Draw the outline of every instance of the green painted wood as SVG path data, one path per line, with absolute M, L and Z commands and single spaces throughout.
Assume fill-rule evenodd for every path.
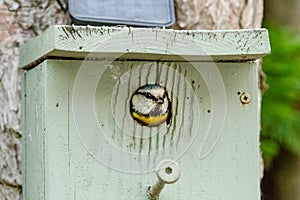
M 45 139 L 44 126 L 44 120 L 43 114 L 45 106 L 44 105 L 45 95 L 44 91 L 45 81 L 45 77 L 44 70 L 47 68 L 45 67 L 34 68 L 30 73 L 25 72 L 22 77 L 22 103 L 23 107 L 22 112 L 22 133 L 24 133 L 22 138 L 23 142 L 22 148 L 23 182 L 23 195 L 24 199 L 30 199 L 33 193 L 35 199 L 45 199 L 45 162 L 44 157 L 45 147 L 44 143 Z M 41 64 L 42 66 L 46 64 Z
M 24 200 L 51 200 L 112 199 L 125 200 L 129 199 L 148 200 L 147 189 L 158 181 L 154 171 L 161 160 L 169 157 L 177 161 L 181 169 L 181 177 L 174 185 L 166 185 L 160 196 L 162 200 L 192 199 L 220 199 L 225 200 L 240 199 L 247 200 L 260 199 L 259 178 L 259 151 L 258 64 L 255 60 L 269 53 L 270 49 L 267 30 L 183 31 L 119 27 L 96 27 L 54 26 L 21 48 L 20 67 L 26 69 L 22 77 L 22 110 L 24 193 Z M 157 128 L 142 127 L 133 120 L 130 114 L 130 99 L 135 90 L 143 85 L 157 83 L 167 88 L 172 104 L 173 117 L 170 125 L 163 124 Z M 243 104 L 240 99 L 240 95 L 246 91 L 251 97 L 250 104 Z M 220 126 L 224 128 L 219 132 L 210 131 Z M 225 114 L 224 126 L 221 116 L 223 109 Z
M 72 100 L 74 81 L 79 68 L 84 65 L 88 66 L 88 74 L 92 79 L 96 79 L 100 72 L 104 72 L 104 77 L 100 81 L 95 94 L 95 109 L 98 120 L 108 124 L 107 135 L 112 143 L 126 151 L 138 154 L 149 151 L 149 146 L 154 146 L 150 151 L 155 153 L 156 146 L 164 149 L 161 140 L 152 140 L 151 145 L 148 139 L 143 139 L 142 146 L 139 138 L 128 137 L 121 131 L 114 129 L 118 119 L 109 124 L 115 105 L 121 110 L 119 114 L 129 116 L 125 111 L 128 104 L 126 96 L 133 91 L 124 88 L 153 81 L 155 76 L 152 74 L 155 62 L 149 61 L 134 61 L 114 62 L 106 67 L 99 61 L 80 61 L 48 60 L 23 74 L 23 127 L 25 148 L 24 199 L 36 200 L 63 199 L 79 200 L 84 199 L 113 199 L 126 200 L 130 199 L 147 200 L 147 188 L 155 183 L 157 179 L 154 172 L 135 174 L 118 171 L 106 166 L 101 162 L 84 146 L 83 141 L 76 129 Z M 161 194 L 161 199 L 167 200 L 194 199 L 220 199 L 225 200 L 240 199 L 247 200 L 260 199 L 258 157 L 259 141 L 258 90 L 257 63 L 217 63 L 217 68 L 220 72 L 224 81 L 226 91 L 227 103 L 226 118 L 223 131 L 217 144 L 210 154 L 204 158 L 199 159 L 199 147 L 203 144 L 207 127 L 212 116 L 216 112 L 211 104 L 208 90 L 203 80 L 199 79 L 188 62 L 164 62 L 167 69 L 176 69 L 179 74 L 184 75 L 186 82 L 173 86 L 173 90 L 178 92 L 174 101 L 183 102 L 183 97 L 187 97 L 188 85 L 196 84 L 201 86 L 195 92 L 200 101 L 199 105 L 200 120 L 196 122 L 200 126 L 198 134 L 192 145 L 177 161 L 181 168 L 182 174 L 178 182 L 172 185 L 167 185 Z M 251 96 L 251 104 L 242 105 L 238 92 L 248 92 Z M 162 81 L 178 83 L 180 79 L 169 70 L 169 74 L 161 77 Z M 96 128 L 93 133 L 95 137 L 90 139 L 91 145 L 94 149 L 99 149 L 99 134 Z M 174 141 L 181 140 L 192 140 L 187 132 L 178 133 L 174 137 Z M 214 67 L 215 63 L 195 62 L 194 65 L 201 68 Z M 123 107 L 117 101 L 116 90 L 119 86 L 118 95 L 125 101 Z M 125 130 L 135 125 L 133 121 L 127 121 L 124 126 L 120 125 Z M 182 112 L 179 108 L 176 119 L 178 127 L 182 118 Z M 139 71 L 143 74 L 139 80 L 135 74 Z M 190 104 L 186 103 L 185 111 L 190 111 Z M 155 159 L 156 155 L 149 154 L 149 160 Z M 110 156 L 110 150 L 106 149 L 102 152 Z M 136 148 L 129 147 L 132 142 L 136 142 Z M 102 111 L 108 104 L 109 108 L 106 112 Z M 189 123 L 185 122 L 183 126 L 190 127 Z M 86 106 L 82 105 L 82 115 Z M 159 138 L 164 135 L 160 132 Z M 116 99 L 112 104 L 111 99 Z M 88 121 L 92 116 L 87 116 Z M 166 144 L 171 144 L 170 139 Z M 165 144 L 165 150 L 169 150 Z
M 51 27 L 44 33 L 29 42 L 21 48 L 20 62 L 19 66 L 22 68 L 29 68 L 41 62 L 48 57 L 53 57 L 83 59 L 87 56 L 107 59 L 122 55 L 122 59 L 164 60 L 167 61 L 185 60 L 202 61 L 223 61 L 228 60 L 232 61 L 253 60 L 260 58 L 270 53 L 270 47 L 267 29 L 247 30 L 189 30 L 189 31 L 165 29 L 151 29 L 123 27 L 103 27 L 81 26 L 62 26 L 60 25 Z M 185 55 L 184 59 L 177 55 Z

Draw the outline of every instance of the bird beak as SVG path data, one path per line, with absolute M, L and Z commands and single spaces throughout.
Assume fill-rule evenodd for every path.
M 157 103 L 159 104 L 163 104 L 164 103 L 164 99 L 160 97 L 160 98 L 157 99 Z

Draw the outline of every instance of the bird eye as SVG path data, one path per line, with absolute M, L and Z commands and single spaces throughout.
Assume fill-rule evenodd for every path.
M 154 98 L 153 97 L 150 93 L 144 93 L 145 97 L 149 98 L 150 99 Z

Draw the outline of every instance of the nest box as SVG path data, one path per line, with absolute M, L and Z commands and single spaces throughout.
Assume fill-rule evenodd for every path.
M 24 200 L 80 200 L 84 199 L 139 200 L 158 199 L 165 200 L 198 199 L 248 200 L 260 199 L 259 165 L 259 114 L 258 59 L 270 53 L 270 48 L 267 29 L 252 30 L 186 31 L 149 28 L 72 26 L 54 26 L 24 45 L 21 50 L 20 66 L 24 71 L 22 78 L 22 94 L 23 172 Z

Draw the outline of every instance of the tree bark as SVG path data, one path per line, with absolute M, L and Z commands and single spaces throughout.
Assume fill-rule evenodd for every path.
M 38 0 L 34 1 L 30 0 L 0 0 L 0 104 L 0 199 L 15 200 L 21 199 L 22 187 L 21 162 L 21 143 L 20 114 L 20 78 L 18 68 L 18 63 L 19 47 L 28 39 L 40 33 L 50 26 L 56 24 L 67 24 L 67 18 L 55 0 Z M 177 21 L 173 28 L 176 29 L 230 29 L 253 28 L 259 28 L 261 24 L 263 12 L 263 0 L 175 0 L 176 13 Z
M 261 27 L 262 20 L 263 14 L 263 0 L 198 0 L 175 0 L 176 15 L 177 19 L 176 26 L 173 28 L 184 29 L 238 29 L 257 28 Z
M 52 24 L 63 24 L 66 19 L 54 0 L 44 1 L 16 0 L 0 0 L 0 82 L 0 199 L 11 200 L 16 200 L 21 199 L 22 189 L 21 160 L 21 140 L 20 117 L 20 78 L 18 68 L 18 64 L 19 46 L 28 39 L 40 33 Z
M 298 0 L 280 0 L 275 3 L 271 0 L 265 0 L 266 9 L 265 12 L 265 20 L 266 20 L 280 26 L 284 26 L 288 27 L 292 29 L 299 34 L 300 30 L 300 11 L 299 13 L 300 7 L 300 1 Z

